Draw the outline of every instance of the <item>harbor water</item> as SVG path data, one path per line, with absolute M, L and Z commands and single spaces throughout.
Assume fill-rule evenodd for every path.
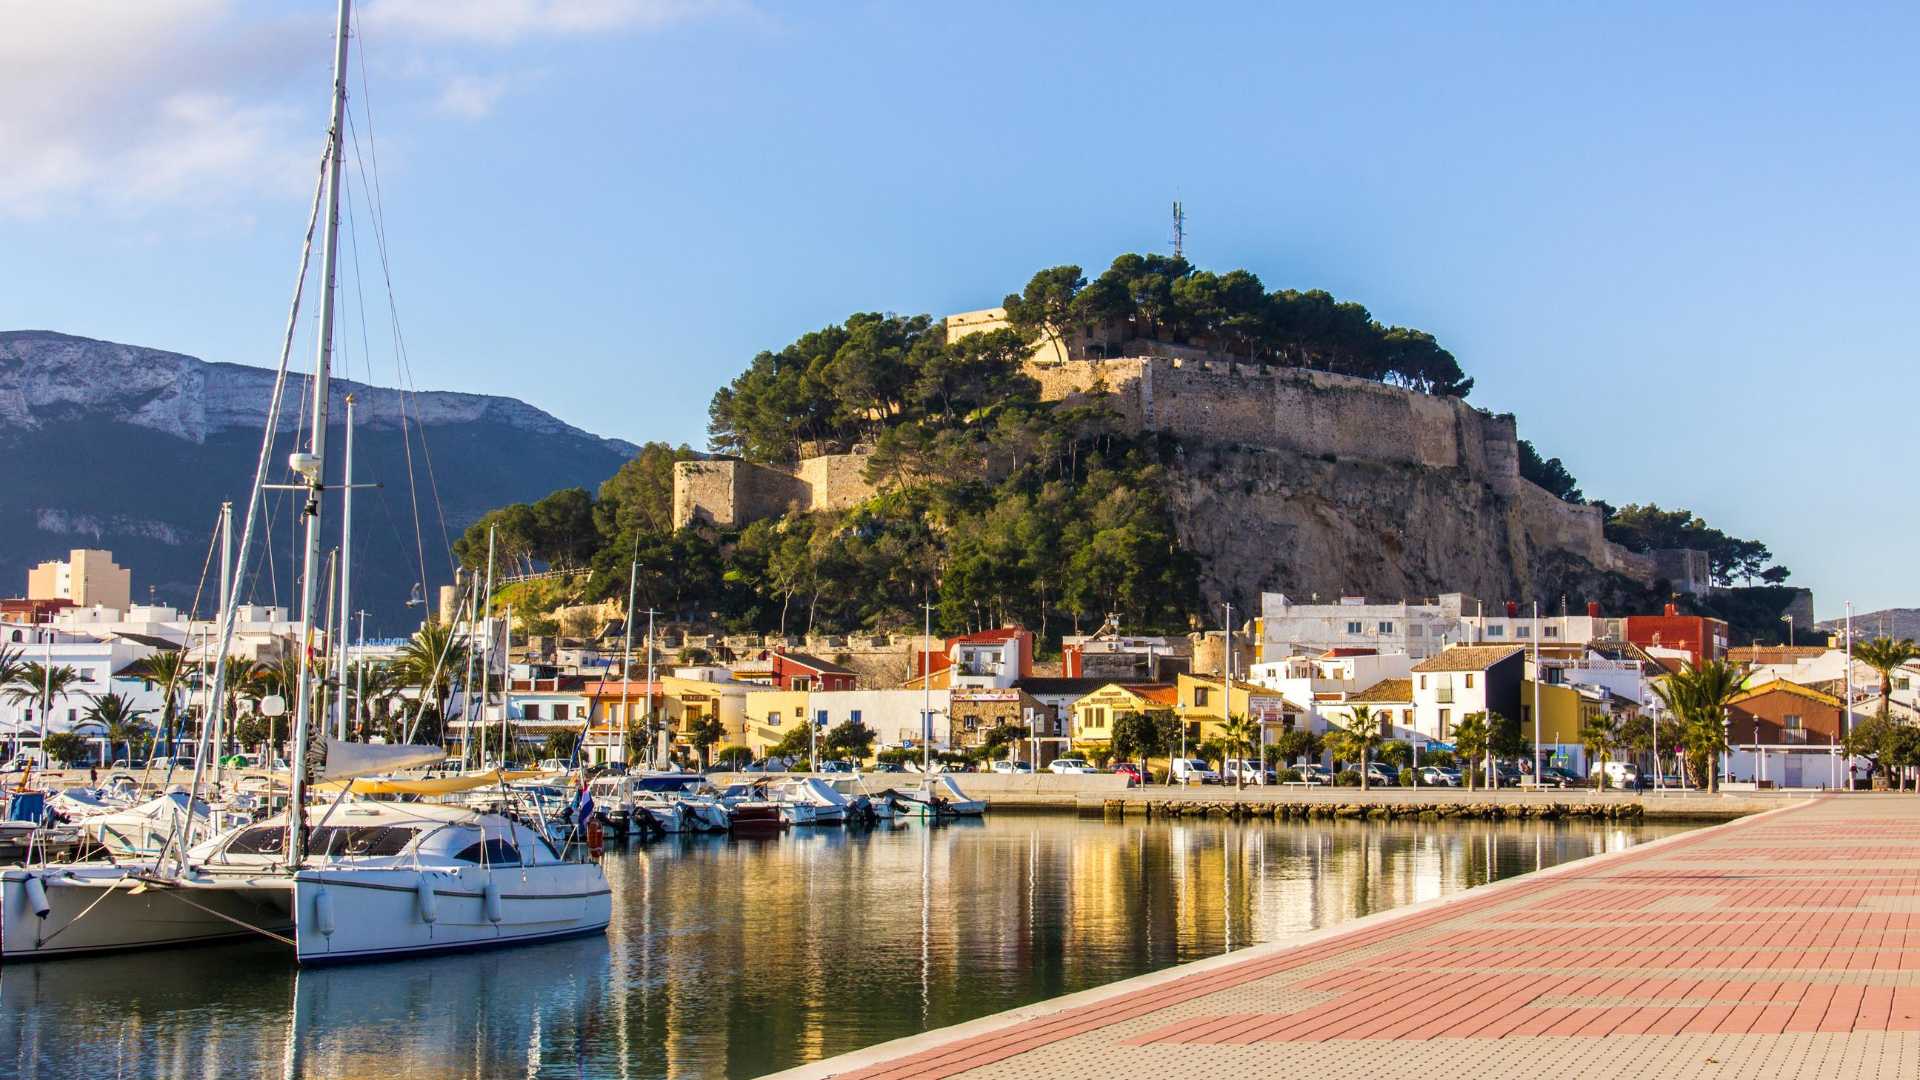
M 271 941 L 0 968 L 0 1075 L 116 1077 L 184 1076 L 473 1077 L 748 1077 L 1253 944 L 1267 942 L 1664 835 L 1677 826 L 1572 823 L 1116 822 L 1056 815 L 1001 813 L 948 825 L 901 824 L 877 830 L 801 829 L 763 838 L 688 838 L 608 851 L 605 866 L 616 900 L 607 936 L 443 958 L 301 970 Z

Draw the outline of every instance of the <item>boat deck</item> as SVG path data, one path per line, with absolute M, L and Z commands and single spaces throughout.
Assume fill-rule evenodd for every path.
M 1527 1077 L 1553 1076 L 1920 1077 L 1920 797 L 1851 795 L 1821 798 L 1352 922 L 1295 942 L 1257 947 L 791 1070 L 782 1076 L 900 1080 L 943 1077 L 1111 1080 L 1114 1076 Z

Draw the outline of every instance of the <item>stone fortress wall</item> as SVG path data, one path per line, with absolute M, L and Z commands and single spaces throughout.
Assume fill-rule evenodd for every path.
M 1652 557 L 1633 553 L 1605 539 L 1598 509 L 1568 504 L 1520 477 L 1515 417 L 1482 410 L 1462 401 L 1355 377 L 1310 370 L 1241 363 L 1189 347 L 1155 342 L 1128 342 L 1126 356 L 1061 358 L 1067 351 L 1056 342 L 1043 339 L 1025 367 L 1047 401 L 1073 401 L 1104 391 L 1110 404 L 1140 428 L 1199 443 L 1252 447 L 1328 462 L 1433 470 L 1491 494 L 1502 509 L 1510 565 L 1525 566 L 1541 551 L 1573 555 L 1597 569 L 1650 584 L 1661 569 Z M 808 457 L 789 469 L 722 458 L 676 464 L 674 514 L 676 526 L 698 521 L 733 527 L 793 510 L 846 509 L 875 493 L 864 477 L 867 450 Z M 991 309 L 948 317 L 948 334 L 962 336 L 1005 326 L 1004 311 Z

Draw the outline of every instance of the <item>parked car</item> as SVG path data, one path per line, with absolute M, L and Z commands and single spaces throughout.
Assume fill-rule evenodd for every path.
M 1546 788 L 1554 788 L 1563 789 L 1581 786 L 1582 780 L 1564 768 L 1549 766 L 1542 770 L 1535 786 Z
M 1369 762 L 1366 768 L 1369 786 L 1398 786 L 1398 773 L 1397 769 L 1379 762 Z
M 1292 767 L 1293 772 L 1297 774 L 1301 783 L 1320 785 L 1327 785 L 1332 783 L 1331 773 L 1324 766 L 1309 763 Z
M 1244 776 L 1243 782 L 1247 784 L 1273 784 L 1278 782 L 1275 770 L 1252 760 L 1228 759 L 1223 764 L 1221 775 L 1222 783 L 1231 783 Z
M 1084 759 L 1067 757 L 1054 759 L 1048 766 L 1048 770 L 1054 774 L 1071 775 L 1084 775 L 1097 774 L 1101 771 L 1090 762 Z
M 1029 775 L 1033 773 L 1033 769 L 1030 763 L 1022 761 L 1001 759 L 992 762 L 990 771 L 997 774 L 1016 775 Z
M 1636 766 L 1627 762 L 1610 761 L 1603 764 L 1602 771 L 1607 786 L 1617 788 L 1629 788 L 1637 786 L 1639 774 Z
M 827 760 L 818 763 L 815 771 L 821 773 L 848 774 L 856 771 L 852 764 L 843 760 Z
M 882 773 L 899 774 L 907 771 L 899 762 L 879 762 L 871 767 L 870 771 L 876 773 Z
M 1112 768 L 1113 773 L 1126 776 L 1129 782 L 1129 786 L 1144 786 L 1146 780 L 1137 764 L 1130 762 L 1122 762 Z
M 1215 784 L 1220 782 L 1220 775 L 1200 759 L 1186 759 L 1174 758 L 1171 763 L 1173 778 L 1182 783 L 1190 783 Z
M 1420 785 L 1439 787 L 1458 787 L 1462 785 L 1459 771 L 1435 766 L 1424 766 L 1418 772 L 1418 781 Z

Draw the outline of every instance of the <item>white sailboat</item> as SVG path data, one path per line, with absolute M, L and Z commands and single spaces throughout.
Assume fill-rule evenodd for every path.
M 610 890 L 598 863 L 574 859 L 537 830 L 508 817 L 455 806 L 361 800 L 346 785 L 310 825 L 309 780 L 350 780 L 438 762 L 440 746 L 359 744 L 313 737 L 325 729 L 315 707 L 313 641 L 316 609 L 339 213 L 339 190 L 351 0 L 341 0 L 338 14 L 330 133 L 324 169 L 322 296 L 308 451 L 290 458 L 306 494 L 299 675 L 288 818 L 239 828 L 189 846 L 194 813 L 158 815 L 180 824 L 152 862 L 72 864 L 9 868 L 0 873 L 0 960 L 15 961 L 206 941 L 258 933 L 288 944 L 300 963 L 376 958 L 603 933 L 611 918 Z M 285 382 L 285 349 L 256 472 L 241 558 L 246 559 Z M 222 614 L 222 656 L 231 648 L 232 596 Z M 225 666 L 216 664 L 215 701 Z

